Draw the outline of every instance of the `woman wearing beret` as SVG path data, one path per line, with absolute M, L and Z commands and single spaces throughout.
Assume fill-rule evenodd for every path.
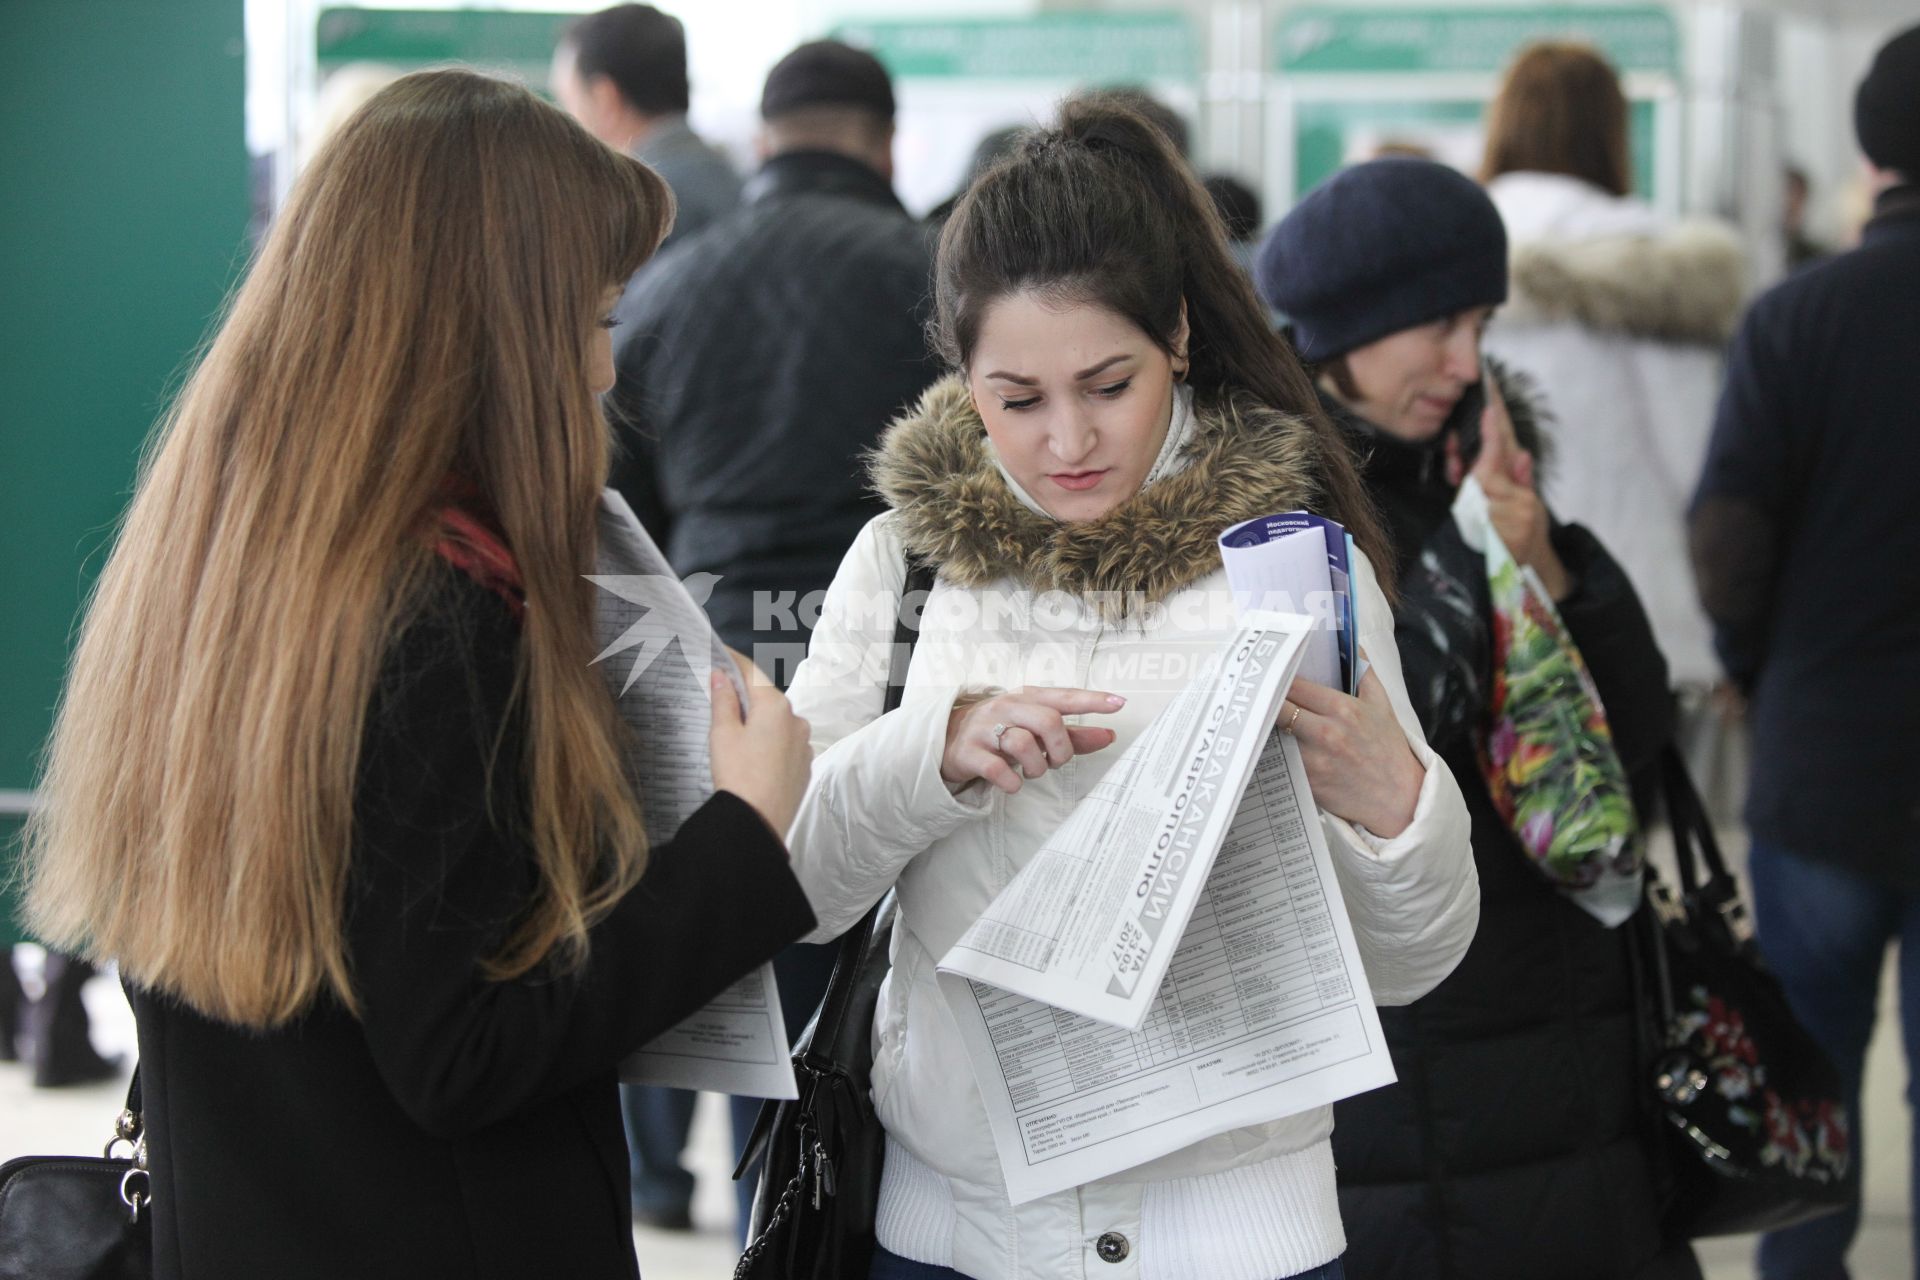
M 1690 1250 L 1662 1238 L 1660 1136 L 1648 1111 L 1631 950 L 1637 929 L 1582 908 L 1540 873 L 1493 802 L 1476 750 L 1492 699 L 1492 606 L 1484 557 L 1466 543 L 1450 512 L 1467 474 L 1485 491 L 1493 529 L 1552 596 L 1595 681 L 1629 778 L 1645 779 L 1672 727 L 1665 663 L 1622 569 L 1584 528 L 1554 521 L 1537 489 L 1544 405 L 1521 377 L 1501 372 L 1483 379 L 1480 338 L 1507 291 L 1507 242 L 1501 220 L 1486 194 L 1467 177 L 1427 160 L 1388 159 L 1346 170 L 1310 194 L 1272 233 L 1259 256 L 1258 282 L 1269 303 L 1287 315 L 1328 410 L 1346 428 L 1389 529 L 1402 586 L 1393 612 L 1410 695 L 1428 740 L 1452 769 L 1468 801 L 1483 902 L 1480 927 L 1464 961 L 1435 991 L 1406 1007 L 1381 1011 L 1400 1082 L 1337 1105 L 1334 1146 L 1354 1280 L 1658 1278 L 1698 1275 Z

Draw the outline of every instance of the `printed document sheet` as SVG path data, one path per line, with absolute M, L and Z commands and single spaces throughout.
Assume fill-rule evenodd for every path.
M 1285 683 L 1249 719 L 1263 726 L 1249 751 L 1258 759 L 1217 849 L 1198 861 L 1212 864 L 1183 928 L 1157 935 L 1156 946 L 1178 941 L 1138 1028 L 1117 1027 L 994 982 L 942 971 L 940 985 L 959 1026 L 985 1105 L 1011 1199 L 1017 1204 L 1133 1168 L 1220 1132 L 1273 1120 L 1393 1082 L 1395 1077 L 1295 740 L 1270 730 Z M 1060 893 L 1059 917 L 1074 920 L 1077 939 L 1124 932 L 1132 904 L 1110 902 L 1096 913 Z M 1072 975 L 1055 975 L 1051 994 L 1085 989 Z
M 1131 1030 L 1139 1030 L 1162 982 L 1304 653 L 1310 622 L 1302 615 L 1249 612 L 1210 671 L 1189 684 L 1127 748 L 1056 832 L 940 961 L 938 968 Z
M 727 673 L 744 705 L 745 680 L 702 611 L 617 491 L 605 490 L 599 514 L 598 612 L 597 627 L 603 649 L 597 658 L 622 714 L 635 731 L 629 738 L 627 768 L 640 790 L 649 843 L 664 844 L 714 792 L 709 763 L 709 673 L 716 666 Z M 787 1099 L 798 1096 L 773 968 L 769 963 L 732 985 L 710 1004 L 642 1048 L 620 1065 L 622 1081 Z

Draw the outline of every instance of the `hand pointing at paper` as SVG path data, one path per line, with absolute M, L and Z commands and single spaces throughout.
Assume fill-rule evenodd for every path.
M 1116 739 L 1112 729 L 1066 724 L 1065 715 L 1111 713 L 1125 705 L 1124 697 L 1098 691 L 1067 688 L 1031 687 L 956 706 L 949 718 L 946 744 L 941 764 L 941 777 L 954 792 L 980 778 L 1010 794 L 1019 792 L 1023 781 L 1037 777 L 1081 754 L 1102 750 Z

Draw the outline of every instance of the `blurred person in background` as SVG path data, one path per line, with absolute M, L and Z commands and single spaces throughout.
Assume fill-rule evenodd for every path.
M 1233 257 L 1251 277 L 1255 254 L 1263 221 L 1260 197 L 1250 186 L 1230 174 L 1218 173 L 1203 178 L 1202 186 L 1212 201 L 1226 231 L 1229 249 Z
M 1721 375 L 1722 351 L 1741 309 L 1746 275 L 1744 252 L 1733 230 L 1715 223 L 1671 224 L 1633 194 L 1627 102 L 1614 69 L 1587 45 L 1543 41 L 1519 52 L 1490 107 L 1481 177 L 1504 221 L 1511 245 L 1513 297 L 1487 335 L 1486 348 L 1537 380 L 1560 416 L 1554 464 L 1546 485 L 1561 515 L 1585 524 L 1618 559 L 1640 595 L 1682 699 L 1682 745 L 1710 804 L 1730 821 L 1738 781 L 1726 774 L 1736 732 L 1714 687 L 1723 679 L 1687 561 L 1686 504 L 1699 474 Z
M 738 205 L 742 182 L 725 156 L 693 133 L 687 121 L 690 92 L 684 31 L 679 20 L 648 4 L 621 4 L 581 18 L 566 28 L 552 60 L 549 83 L 558 102 L 600 140 L 648 164 L 666 181 L 674 196 L 675 219 L 666 243 L 694 235 Z
M 449 69 L 406 76 L 340 127 L 299 181 L 204 356 L 161 424 L 79 636 L 26 840 L 29 924 L 52 944 L 116 960 L 135 1006 L 157 1278 L 636 1277 L 615 1065 L 814 924 L 781 843 L 810 769 L 804 726 L 764 683 L 743 711 L 722 679 L 713 696 L 710 761 L 718 792 L 654 848 L 621 761 L 627 728 L 594 667 L 596 516 L 610 445 L 598 398 L 614 381 L 606 313 L 665 232 L 672 201 L 660 179 L 521 86 Z
M 41 1089 L 93 1084 L 116 1077 L 121 1069 L 120 1059 L 103 1057 L 92 1045 L 89 1015 L 83 999 L 85 984 L 97 974 L 94 966 L 78 955 L 47 948 L 41 968 L 41 994 L 30 1001 L 13 962 L 11 942 L 0 947 L 0 1062 L 24 1061 L 31 1067 L 33 1084 Z M 12 937 L 11 900 L 0 900 L 0 910 L 6 910 L 10 918 L 0 922 L 0 938 Z
M 1333 1146 L 1353 1280 L 1698 1280 L 1698 1268 L 1685 1243 L 1665 1241 L 1660 1222 L 1663 1137 L 1648 1109 L 1633 955 L 1640 886 L 1637 874 L 1593 895 L 1570 892 L 1543 873 L 1493 799 L 1479 742 L 1495 708 L 1496 619 L 1484 553 L 1468 545 L 1452 514 L 1461 485 L 1470 474 L 1485 494 L 1494 530 L 1550 594 L 1599 691 L 1617 752 L 1638 792 L 1656 782 L 1657 759 L 1673 728 L 1665 665 L 1633 585 L 1593 532 L 1555 519 L 1536 488 L 1546 406 L 1527 379 L 1481 361 L 1481 335 L 1508 291 L 1507 241 L 1500 217 L 1483 189 L 1450 167 L 1420 159 L 1381 159 L 1346 169 L 1304 197 L 1261 246 L 1257 282 L 1270 303 L 1290 317 L 1295 345 L 1318 381 L 1322 402 L 1362 459 L 1362 476 L 1384 519 L 1401 579 L 1393 622 L 1413 711 L 1465 795 L 1483 907 L 1467 956 L 1434 991 L 1405 1007 L 1379 1011 L 1399 1083 L 1337 1103 Z
M 1031 126 L 1015 125 L 995 129 L 983 136 L 977 144 L 969 160 L 964 180 L 957 191 L 928 212 L 926 220 L 935 233 L 946 220 L 965 191 L 997 162 L 1012 153 L 1023 136 L 1030 131 Z
M 1798 165 L 1790 164 L 1783 169 L 1781 231 L 1787 269 L 1792 271 L 1827 256 L 1829 250 L 1811 237 L 1808 231 L 1808 214 L 1811 197 L 1811 184 L 1807 172 Z
M 850 543 L 880 506 L 865 484 L 860 460 L 892 416 L 916 397 L 936 373 L 924 336 L 930 285 L 930 249 L 925 228 L 909 216 L 891 188 L 894 94 L 886 69 L 868 53 L 823 40 L 798 46 L 769 71 L 761 100 L 763 164 L 747 183 L 743 205 L 699 237 L 671 247 L 635 279 L 618 311 L 616 407 L 620 449 L 613 480 L 646 523 L 679 575 L 715 575 L 707 608 L 722 638 L 753 656 L 783 686 L 804 653 L 819 599 Z M 798 1034 L 823 993 L 835 952 L 822 946 L 790 949 L 775 963 L 790 1035 Z M 692 1116 L 692 1096 L 630 1093 L 630 1124 L 662 1135 L 644 1146 L 680 1151 Z M 734 1099 L 734 1138 L 744 1144 L 760 1103 Z M 754 1180 L 738 1182 L 743 1229 Z
M 1690 520 L 1694 565 L 1727 670 L 1748 699 L 1755 746 L 1745 815 L 1751 838 L 1749 869 L 1759 941 L 1794 1010 L 1841 1071 L 1854 1117 L 1888 946 L 1898 943 L 1900 1022 L 1911 1073 L 1920 1044 L 1920 619 L 1920 525 L 1912 509 L 1920 484 L 1920 83 L 1920 27 L 1912 27 L 1882 47 L 1855 96 L 1856 131 L 1877 201 L 1858 248 L 1802 270 L 1758 299 L 1740 327 Z M 1845 1256 L 1859 1224 L 1858 1189 L 1850 1210 L 1767 1235 L 1758 1250 L 1763 1280 L 1827 1280 L 1848 1275 Z M 1909 1188 L 1920 1198 L 1920 1164 L 1914 1165 Z

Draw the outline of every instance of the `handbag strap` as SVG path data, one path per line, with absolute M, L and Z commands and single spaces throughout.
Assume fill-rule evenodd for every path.
M 1746 952 L 1752 947 L 1752 928 L 1738 882 L 1727 866 L 1705 806 L 1693 784 L 1678 747 L 1670 742 L 1663 750 L 1660 763 L 1664 802 L 1675 848 L 1676 867 L 1681 885 L 1681 905 L 1692 927 L 1720 930 L 1724 944 L 1732 951 Z
M 1737 884 L 1723 856 L 1709 816 L 1676 745 L 1671 742 L 1663 749 L 1660 768 L 1667 816 L 1674 839 L 1677 869 L 1684 894 L 1691 899 L 1701 899 L 1719 908 L 1730 898 L 1738 898 Z
M 830 1067 L 824 1047 L 838 1043 L 871 939 L 885 901 L 884 895 L 858 922 L 843 935 L 806 1056 Z M 904 580 L 897 608 L 882 715 L 897 709 L 903 697 L 907 670 L 919 629 L 919 610 L 936 577 L 934 567 L 909 553 Z

